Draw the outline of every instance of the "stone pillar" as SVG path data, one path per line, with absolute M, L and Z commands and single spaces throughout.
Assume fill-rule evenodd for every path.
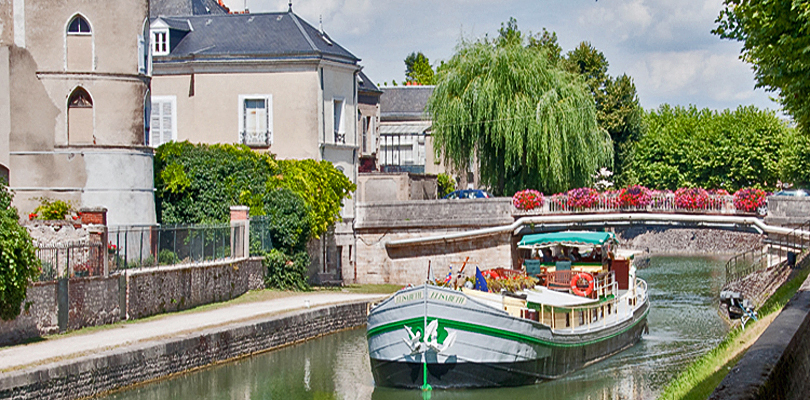
M 106 213 L 107 215 L 107 209 L 103 207 L 86 207 L 80 209 L 81 217 L 81 222 L 86 228 L 93 238 L 101 243 L 100 256 L 102 260 L 103 270 L 103 276 L 109 276 L 109 261 L 107 255 L 108 234 Z
M 231 256 L 234 258 L 245 257 L 249 256 L 249 206 L 230 206 L 230 223 L 232 235 L 231 236 Z

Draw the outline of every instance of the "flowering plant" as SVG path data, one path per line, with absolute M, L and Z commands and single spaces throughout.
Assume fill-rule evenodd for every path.
M 766 198 L 766 194 L 762 189 L 748 188 L 744 188 L 737 191 L 734 195 L 733 204 L 738 211 L 751 212 L 756 212 L 761 207 L 765 205 Z
M 689 210 L 693 210 L 704 209 L 710 204 L 708 192 L 704 189 L 700 188 L 680 188 L 675 193 L 675 203 L 676 207 Z
M 513 203 L 514 207 L 520 210 L 531 210 L 537 208 L 542 207 L 544 203 L 544 198 L 543 194 L 536 190 L 527 189 L 522 191 L 516 192 L 513 196 Z
M 29 216 L 29 220 L 33 220 L 37 218 L 38 216 L 38 214 L 34 212 L 30 213 L 29 212 L 28 218 Z
M 652 198 L 650 189 L 640 185 L 633 185 L 620 190 L 618 195 L 620 203 L 622 207 L 629 207 L 644 208 L 651 204 Z
M 110 243 L 108 245 L 108 253 L 113 254 L 116 252 L 117 248 L 116 244 Z
M 597 190 L 590 188 L 580 188 L 567 191 L 567 204 L 570 208 L 579 210 L 591 208 L 598 204 L 600 196 Z

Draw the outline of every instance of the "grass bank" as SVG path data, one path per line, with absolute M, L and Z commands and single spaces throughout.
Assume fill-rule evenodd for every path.
M 748 323 L 745 331 L 739 327 L 732 329 L 718 346 L 693 362 L 688 367 L 666 386 L 658 398 L 662 400 L 691 399 L 706 399 L 713 391 L 750 346 L 755 342 L 799 288 L 810 273 L 810 267 L 799 271 L 795 277 L 784 284 L 758 309 L 759 321 Z

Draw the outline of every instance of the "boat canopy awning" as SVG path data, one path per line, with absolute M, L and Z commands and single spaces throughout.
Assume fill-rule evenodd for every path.
M 540 247 L 544 245 L 557 244 L 572 246 L 579 246 L 583 245 L 600 246 L 609 241 L 615 241 L 615 235 L 610 232 L 569 231 L 561 232 L 525 235 L 517 245 L 521 247 Z

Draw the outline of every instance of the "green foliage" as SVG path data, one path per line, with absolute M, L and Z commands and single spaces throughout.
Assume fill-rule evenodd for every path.
M 447 195 L 455 190 L 455 182 L 453 178 L 449 175 L 444 173 L 440 173 L 437 177 L 438 194 L 438 198 L 443 198 Z
M 327 231 L 328 227 L 340 219 L 340 211 L 343 205 L 343 200 L 351 197 L 351 193 L 355 191 L 356 187 L 341 171 L 337 169 L 328 161 L 307 160 L 279 160 L 278 164 L 282 172 L 281 178 L 276 181 L 277 187 L 288 188 L 301 197 L 309 207 L 311 230 L 311 237 L 318 237 Z
M 513 32 L 518 27 L 509 25 L 502 27 L 502 37 L 493 43 L 486 40 L 460 43 L 456 53 L 441 69 L 434 92 L 428 102 L 428 108 L 433 120 L 436 155 L 450 162 L 455 169 L 464 170 L 473 156 L 478 160 L 482 184 L 492 188 L 493 193 L 510 195 L 518 190 L 532 188 L 547 192 L 558 192 L 574 187 L 589 186 L 592 175 L 598 168 L 612 164 L 612 146 L 608 133 L 598 127 L 594 100 L 581 79 L 551 63 L 546 52 L 524 47 L 516 38 L 521 36 Z
M 701 187 L 709 189 L 721 188 L 732 192 L 744 187 L 755 187 L 763 189 L 773 189 L 779 178 L 787 176 L 783 161 L 780 165 L 780 154 L 784 154 L 784 147 L 795 140 L 796 131 L 790 128 L 770 111 L 763 111 L 751 106 L 718 112 L 707 109 L 700 110 L 693 106 L 687 108 L 665 105 L 644 115 L 649 130 L 636 145 L 631 167 L 642 185 L 659 189 L 675 190 L 680 187 Z M 789 150 L 804 153 L 808 150 Z
M 37 215 L 37 219 L 44 220 L 63 220 L 69 213 L 73 211 L 73 208 L 70 203 L 60 200 L 52 200 L 44 197 L 39 199 L 40 201 L 40 205 L 36 207 L 35 212 Z
M 254 152 L 244 145 L 195 145 L 188 142 L 171 142 L 160 146 L 155 153 L 155 176 L 156 198 L 159 221 L 164 224 L 178 224 L 228 222 L 230 213 L 229 208 L 233 205 L 249 205 L 253 211 L 264 210 L 259 200 L 267 189 L 266 183 L 281 171 L 272 156 Z
M 343 200 L 349 197 L 355 186 L 344 174 L 327 161 L 301 160 L 275 160 L 274 155 L 258 153 L 243 145 L 196 145 L 186 142 L 171 142 L 158 147 L 155 157 L 155 175 L 156 197 L 159 221 L 164 224 L 178 224 L 228 222 L 230 205 L 246 205 L 250 207 L 252 216 L 263 215 L 268 211 L 265 205 L 269 194 L 280 188 L 288 188 L 296 195 L 301 197 L 309 210 L 311 227 L 310 237 L 314 238 L 326 232 L 327 228 L 339 219 Z
M 617 181 L 620 185 L 624 184 L 633 183 L 633 176 L 625 173 L 623 166 L 629 163 L 632 156 L 632 144 L 639 139 L 643 131 L 643 110 L 640 105 L 635 86 L 631 78 L 625 74 L 612 79 L 607 73 L 609 64 L 605 55 L 587 42 L 582 42 L 578 47 L 568 53 L 563 65 L 570 71 L 580 74 L 585 80 L 595 100 L 597 109 L 597 120 L 600 127 L 608 132 L 613 142 L 614 150 L 613 166 Z
M 21 310 L 21 305 L 25 301 L 27 288 L 29 282 L 36 279 L 40 273 L 40 262 L 36 255 L 32 239 L 25 228 L 18 223 L 19 218 L 16 208 L 12 207 L 11 203 L 13 196 L 4 183 L 0 183 L 0 317 L 4 320 L 11 320 L 17 317 Z
M 264 254 L 263 266 L 267 269 L 267 275 L 265 278 L 265 286 L 269 288 L 275 288 L 283 290 L 309 290 L 310 287 L 307 281 L 308 269 L 310 262 L 309 255 L 305 252 L 300 252 L 291 257 L 276 249 L 274 249 Z
M 172 251 L 167 249 L 164 249 L 159 251 L 158 258 L 158 265 L 174 265 L 179 263 L 180 261 L 179 257 Z
M 794 0 L 770 1 L 724 0 L 724 7 L 715 22 L 719 25 L 713 32 L 723 38 L 742 42 L 741 59 L 753 65 L 757 87 L 762 87 L 778 93 L 778 99 L 788 113 L 791 114 L 805 134 L 810 134 L 810 82 L 807 78 L 810 74 L 810 60 L 807 55 L 810 47 L 810 2 Z
M 411 83 L 415 83 L 419 85 L 433 85 L 435 82 L 435 74 L 431 66 L 427 57 L 421 52 L 416 53 L 414 52 L 407 56 L 405 60 L 406 70 L 405 72 L 406 80 L 405 84 Z
M 264 209 L 268 223 L 267 227 L 274 247 L 287 254 L 294 254 L 299 252 L 306 251 L 306 244 L 311 234 L 311 215 L 310 208 L 302 198 L 287 188 L 280 188 L 266 194 L 264 200 Z

